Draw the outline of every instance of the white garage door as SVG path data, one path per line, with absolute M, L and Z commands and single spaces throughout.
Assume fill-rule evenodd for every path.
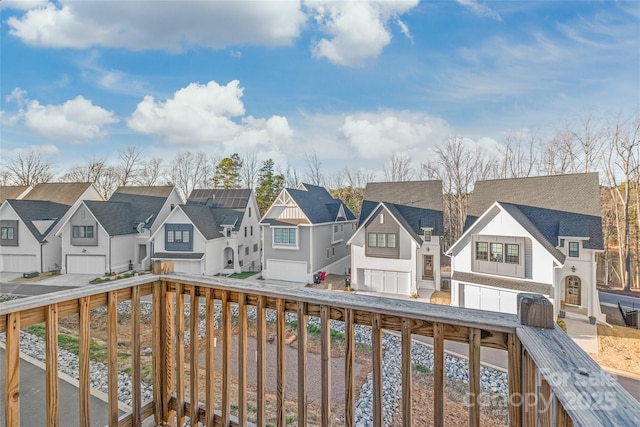
M 103 275 L 106 271 L 106 257 L 102 255 L 67 255 L 67 273 L 82 274 L 94 274 Z
M 267 260 L 267 271 L 268 279 L 291 281 L 305 283 L 309 282 L 309 276 L 307 272 L 307 263 L 305 262 L 274 260 Z
M 410 273 L 406 272 L 387 271 L 366 269 L 364 272 L 364 283 L 365 289 L 372 291 L 408 295 L 410 294 Z
M 490 288 L 474 285 L 464 284 L 461 289 L 462 307 L 507 313 L 517 314 L 517 292 L 513 292 L 494 288 Z
M 201 275 L 201 260 L 173 260 L 174 268 L 174 272 L 179 273 L 198 275 Z
M 40 269 L 38 268 L 35 255 L 25 255 L 7 254 L 3 254 L 2 257 L 2 271 L 11 272 L 23 272 L 40 271 Z

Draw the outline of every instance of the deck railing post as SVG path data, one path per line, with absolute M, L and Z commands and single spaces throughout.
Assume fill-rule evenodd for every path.
M 553 329 L 555 324 L 553 306 L 550 300 L 540 294 L 523 293 L 519 293 L 517 299 L 518 300 L 517 313 L 520 324 L 528 326 L 543 328 Z

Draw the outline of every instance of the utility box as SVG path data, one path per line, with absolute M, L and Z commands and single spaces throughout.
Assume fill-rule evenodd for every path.
M 23 273 L 23 278 L 34 278 L 39 276 L 39 272 L 35 271 L 31 272 L 29 272 Z

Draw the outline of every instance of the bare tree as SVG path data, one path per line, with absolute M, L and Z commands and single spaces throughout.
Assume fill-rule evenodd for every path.
M 19 152 L 9 159 L 5 166 L 6 172 L 6 181 L 11 184 L 16 185 L 35 185 L 48 182 L 53 178 L 52 169 L 52 164 L 41 149 L 33 148 L 26 152 Z
M 134 146 L 130 146 L 126 150 L 118 152 L 120 163 L 117 168 L 117 170 L 119 177 L 119 183 L 121 186 L 125 186 L 133 182 L 140 172 L 142 162 L 140 149 Z
M 321 170 L 322 163 L 319 160 L 316 153 L 314 152 L 311 154 L 306 153 L 305 158 L 307 165 L 307 169 L 305 172 L 305 178 L 309 184 L 320 186 L 325 185 L 325 178 Z
M 585 172 L 591 172 L 597 169 L 600 163 L 602 151 L 604 147 L 605 128 L 601 125 L 600 120 L 596 119 L 593 115 L 588 115 L 581 123 L 579 127 L 575 126 L 571 128 L 568 125 L 566 131 L 572 138 L 574 142 L 572 146 L 574 149 L 576 160 L 579 164 L 575 169 Z
M 195 188 L 202 187 L 206 187 L 208 182 L 209 176 L 212 176 L 210 166 L 206 157 L 203 153 L 199 153 L 195 154 L 189 151 L 178 154 L 172 161 L 169 167 L 169 175 L 170 181 L 185 200 Z
M 260 168 L 258 161 L 254 152 L 249 152 L 243 156 L 242 160 L 241 175 L 241 183 L 243 188 L 247 188 L 251 189 L 254 188 L 258 175 Z
M 494 175 L 498 178 L 509 178 L 528 177 L 532 175 L 536 169 L 539 162 L 538 149 L 542 142 L 539 134 L 536 130 L 526 129 L 525 130 L 513 131 L 506 136 L 504 143 L 500 148 L 500 160 L 497 162 Z
M 631 286 L 630 209 L 631 186 L 637 186 L 639 164 L 636 152 L 640 143 L 640 119 L 618 118 L 609 128 L 609 140 L 610 146 L 606 148 L 609 153 L 605 166 L 610 190 L 615 201 L 616 215 L 616 224 L 619 248 L 619 262 L 624 289 L 629 290 Z M 622 179 L 618 184 L 618 177 Z M 622 213 L 618 214 L 620 208 Z
M 390 182 L 398 182 L 411 180 L 415 177 L 414 167 L 410 158 L 402 154 L 393 153 L 391 158 L 384 167 L 384 173 L 385 181 Z
M 154 158 L 147 160 L 141 160 L 139 172 L 136 176 L 135 181 L 136 185 L 147 186 L 152 186 L 157 185 L 161 182 L 161 178 L 165 172 L 162 164 L 163 160 L 160 158 Z
M 300 179 L 299 174 L 296 168 L 291 166 L 287 165 L 286 171 L 284 172 L 285 180 L 285 187 L 290 188 L 296 188 L 299 183 L 301 182 Z

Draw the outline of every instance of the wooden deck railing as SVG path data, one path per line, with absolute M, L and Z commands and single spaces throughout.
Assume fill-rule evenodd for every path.
M 518 316 L 345 293 L 274 285 L 258 281 L 169 275 L 149 275 L 105 285 L 92 286 L 4 303 L 0 309 L 0 332 L 6 333 L 4 418 L 6 427 L 20 426 L 20 406 L 30 402 L 20 402 L 20 329 L 43 321 L 46 325 L 46 376 L 47 426 L 58 426 L 58 320 L 73 314 L 78 314 L 80 376 L 79 380 L 80 426 L 90 426 L 90 388 L 89 377 L 90 311 L 99 307 L 107 308 L 109 426 L 138 426 L 151 416 L 155 425 L 182 425 L 187 416 L 207 426 L 247 425 L 247 368 L 252 358 L 247 353 L 247 307 L 256 309 L 256 366 L 256 425 L 266 425 L 267 327 L 266 310 L 275 310 L 277 381 L 275 405 L 277 426 L 286 426 L 285 402 L 288 397 L 297 399 L 297 425 L 307 425 L 307 318 L 313 316 L 320 318 L 320 424 L 331 425 L 331 357 L 330 320 L 339 320 L 345 323 L 344 346 L 344 424 L 351 426 L 355 421 L 355 324 L 371 328 L 372 345 L 373 421 L 376 426 L 383 425 L 382 331 L 396 331 L 401 338 L 401 406 L 399 412 L 403 425 L 412 426 L 411 341 L 417 337 L 432 337 L 434 352 L 434 399 L 424 404 L 433 406 L 434 426 L 445 425 L 444 384 L 445 341 L 468 343 L 469 369 L 468 424 L 480 426 L 480 355 L 482 347 L 508 351 L 508 424 L 512 426 L 598 426 L 640 425 L 640 404 L 614 381 L 606 381 L 601 368 L 555 325 L 547 299 L 531 295 L 520 295 L 520 312 Z M 118 416 L 118 337 L 117 303 L 131 301 L 131 373 L 133 384 L 141 384 L 140 315 L 141 297 L 151 295 L 153 307 L 153 401 L 143 405 L 139 387 L 133 387 L 130 413 Z M 297 313 L 298 324 L 297 397 L 286 394 L 286 313 Z M 187 329 L 184 315 L 185 297 L 205 307 L 204 325 L 204 387 L 199 387 L 198 369 L 203 364 L 194 341 L 200 323 L 199 310 L 190 310 Z M 214 374 L 214 333 L 222 334 L 222 376 L 218 380 Z M 237 362 L 237 416 L 231 416 L 232 362 Z M 216 328 L 214 320 L 214 304 L 219 305 L 222 313 L 221 324 Z M 187 355 L 183 344 L 186 330 L 190 332 L 191 347 Z M 231 305 L 238 306 L 237 323 L 232 326 Z M 236 331 L 238 352 L 232 353 L 232 330 Z M 220 392 L 220 404 L 216 406 L 215 392 Z

